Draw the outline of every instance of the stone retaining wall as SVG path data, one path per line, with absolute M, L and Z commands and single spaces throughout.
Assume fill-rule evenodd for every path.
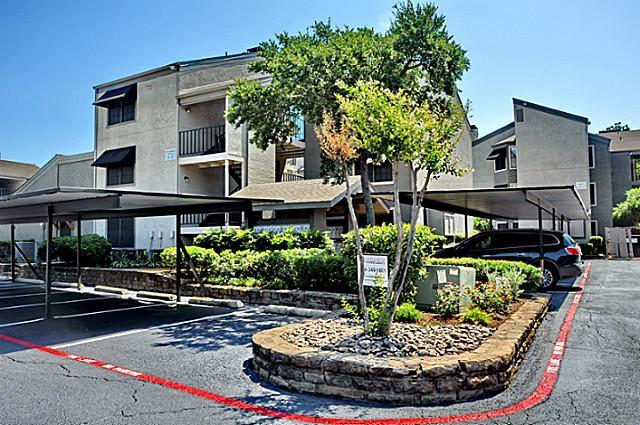
M 323 351 L 310 348 L 301 348 L 287 342 L 280 336 L 296 323 L 260 332 L 253 336 L 253 367 L 262 378 L 285 389 L 302 392 L 362 400 L 408 404 L 437 404 L 464 401 L 500 392 L 506 388 L 517 371 L 541 321 L 546 313 L 550 297 L 540 295 L 528 300 L 477 349 L 463 354 L 438 357 L 411 357 L 382 359 L 369 356 Z
M 341 299 L 347 299 L 351 301 L 357 300 L 354 295 L 314 291 L 280 290 L 230 286 L 206 285 L 203 289 L 197 285 L 184 282 L 182 286 L 182 294 L 186 296 L 195 296 L 239 300 L 246 303 L 268 305 L 272 304 L 305 308 L 336 311 L 342 308 Z M 116 269 L 104 268 L 82 268 L 82 283 L 89 286 L 104 285 L 139 291 L 175 293 L 175 277 L 168 273 L 150 270 Z M 76 268 L 53 267 L 52 281 L 69 282 L 76 282 Z M 27 265 L 20 264 L 16 268 L 18 277 L 29 278 L 36 278 Z M 10 272 L 10 264 L 0 264 L 0 273 L 7 277 Z M 36 266 L 41 277 L 45 274 L 44 266 Z

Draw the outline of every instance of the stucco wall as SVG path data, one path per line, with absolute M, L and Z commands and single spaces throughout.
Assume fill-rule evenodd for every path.
M 630 157 L 631 153 L 640 154 L 640 150 L 635 152 L 619 152 L 611 153 L 612 179 L 612 190 L 613 206 L 625 200 L 626 196 L 626 191 L 633 186 L 631 170 L 631 159 Z
M 197 65 L 182 68 L 180 74 L 180 82 L 179 89 L 184 90 L 223 82 L 232 81 L 238 78 L 245 78 L 255 74 L 249 72 L 247 67 L 248 63 L 256 60 L 256 55 L 248 55 L 242 58 L 231 58 L 227 61 L 223 61 L 217 64 Z
M 495 173 L 494 168 L 494 161 L 486 159 L 492 150 L 491 146 L 498 142 L 514 135 L 515 131 L 515 127 L 510 127 L 490 137 L 479 142 L 474 143 L 472 151 L 473 163 L 473 188 L 492 188 L 497 184 L 496 177 L 505 174 L 505 183 L 509 182 L 506 178 L 506 172 Z
M 604 235 L 604 227 L 610 227 L 613 225 L 612 220 L 612 177 L 611 160 L 608 144 L 590 141 L 590 145 L 594 146 L 595 158 L 595 168 L 589 170 L 590 176 L 590 181 L 596 183 L 596 201 L 597 205 L 591 207 L 592 216 L 592 220 L 597 220 L 598 230 L 598 234 Z

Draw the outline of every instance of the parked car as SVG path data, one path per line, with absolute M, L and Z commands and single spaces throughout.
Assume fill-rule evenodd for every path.
M 501 260 L 520 261 L 539 267 L 540 261 L 539 234 L 538 229 L 519 229 L 515 230 L 492 231 L 479 233 L 463 241 L 458 245 L 437 251 L 433 256 L 440 258 L 456 258 L 466 257 Z M 582 273 L 581 248 L 568 234 L 558 231 L 542 230 L 544 262 L 543 280 L 541 284 L 542 288 L 550 288 L 556 285 L 559 279 L 574 278 Z

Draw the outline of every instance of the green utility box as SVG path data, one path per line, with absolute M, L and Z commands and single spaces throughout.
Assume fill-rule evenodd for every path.
M 474 268 L 459 266 L 450 266 L 428 265 L 427 268 L 428 275 L 426 279 L 418 283 L 415 302 L 418 309 L 425 311 L 430 309 L 435 303 L 437 290 L 448 284 L 458 285 L 462 294 L 464 294 L 466 289 L 475 287 L 475 276 L 476 272 Z M 471 301 L 468 296 L 462 296 L 460 304 L 461 309 L 470 304 Z

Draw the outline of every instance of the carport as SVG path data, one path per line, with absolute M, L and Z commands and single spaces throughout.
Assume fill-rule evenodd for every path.
M 537 220 L 538 224 L 539 237 L 540 267 L 544 270 L 543 229 L 543 220 L 545 215 L 552 220 L 552 230 L 562 231 L 569 228 L 571 220 L 590 220 L 590 215 L 575 186 L 540 186 L 505 188 L 470 189 L 450 190 L 434 190 L 426 192 L 421 206 L 441 211 L 465 215 L 465 237 L 469 236 L 468 222 L 466 218 L 470 216 L 490 219 Z M 412 204 L 412 194 L 408 192 L 402 192 L 400 196 L 403 203 Z
M 77 221 L 76 271 L 78 283 L 81 279 L 80 257 L 81 253 L 81 221 L 115 218 L 136 217 L 176 216 L 176 298 L 180 302 L 181 268 L 184 258 L 191 264 L 186 248 L 181 239 L 181 218 L 183 214 L 239 212 L 251 212 L 252 200 L 247 199 L 167 193 L 60 187 L 0 198 L 0 224 L 7 224 L 11 226 L 11 282 L 16 280 L 16 248 L 20 250 L 15 240 L 15 224 L 46 222 L 46 263 L 44 280 L 45 286 L 45 317 L 51 317 L 50 301 L 51 297 L 52 257 L 51 246 L 53 222 Z M 35 268 L 29 263 L 36 275 Z

